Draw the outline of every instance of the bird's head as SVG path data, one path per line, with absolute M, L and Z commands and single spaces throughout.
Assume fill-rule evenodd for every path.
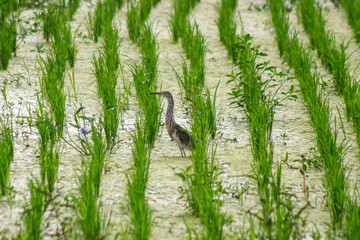
M 167 98 L 168 100 L 172 100 L 173 98 L 172 99 L 172 94 L 168 91 L 164 91 L 160 92 L 154 92 L 149 94 L 153 94 L 163 96 Z

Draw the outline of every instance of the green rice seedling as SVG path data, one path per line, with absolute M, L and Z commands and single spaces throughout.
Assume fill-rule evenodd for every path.
M 141 41 L 137 41 L 140 48 L 140 52 L 142 56 L 142 64 L 138 65 L 134 63 L 131 65 L 131 69 L 133 77 L 133 80 L 136 92 L 137 99 L 142 110 L 144 118 L 144 129 L 146 133 L 146 136 L 150 145 L 150 149 L 152 148 L 156 138 L 156 135 L 160 126 L 160 114 L 161 112 L 159 104 L 159 100 L 150 95 L 151 92 L 157 92 L 156 82 L 157 83 L 158 48 L 155 37 L 153 34 L 151 28 L 151 24 L 143 25 L 140 32 L 141 36 Z
M 172 35 L 174 42 L 178 42 L 178 40 L 181 36 L 181 34 L 182 30 L 186 28 L 186 16 L 187 14 L 185 10 L 187 8 L 187 4 L 185 4 L 185 0 L 177 0 L 175 1 L 174 2 L 174 10 L 172 14 L 170 17 L 169 24 Z
M 238 38 L 238 43 L 235 47 L 238 54 L 236 62 L 240 69 L 239 73 L 232 75 L 228 83 L 234 83 L 235 85 L 230 92 L 232 103 L 244 109 L 249 124 L 251 149 L 253 157 L 253 177 L 257 185 L 258 194 L 260 199 L 261 209 L 259 214 L 255 213 L 250 213 L 251 226 L 250 231 L 253 238 L 266 239 L 297 239 L 302 237 L 299 226 L 303 225 L 303 221 L 300 215 L 304 208 L 295 213 L 294 204 L 289 194 L 283 194 L 284 189 L 281 183 L 281 165 L 278 165 L 277 172 L 273 174 L 273 152 L 272 129 L 276 105 L 283 101 L 274 96 L 269 96 L 265 95 L 267 89 L 273 87 L 271 83 L 275 76 L 283 77 L 283 73 L 277 73 L 275 67 L 269 66 L 269 62 L 262 62 L 258 63 L 257 57 L 267 55 L 259 51 L 260 47 L 253 44 L 251 35 L 243 33 Z M 293 91 L 292 87 L 288 93 L 284 93 L 285 98 L 291 97 Z M 257 217 L 259 226 L 255 227 L 255 223 L 252 219 L 253 214 Z M 268 79 L 263 79 L 263 75 L 267 75 Z M 256 227 L 260 229 L 255 232 Z
M 157 68 L 159 55 L 158 54 L 158 47 L 155 36 L 152 32 L 152 26 L 153 25 L 149 24 L 148 25 L 144 25 L 144 26 L 141 32 L 141 40 L 139 43 L 140 48 L 140 52 L 142 56 L 142 65 L 144 68 L 147 75 L 148 81 L 150 81 L 150 84 L 153 85 L 156 83 L 157 79 Z
M 219 172 L 215 159 L 215 148 L 209 150 L 208 138 L 212 135 L 208 128 L 209 124 L 208 111 L 210 110 L 207 105 L 207 101 L 202 98 L 202 95 L 198 95 L 193 103 L 193 115 L 192 135 L 193 139 L 192 146 L 192 165 L 181 172 L 177 174 L 185 182 L 185 187 L 180 189 L 181 194 L 185 196 L 194 214 L 200 218 L 200 220 L 204 226 L 205 232 L 202 234 L 204 239 L 223 239 L 223 226 L 230 220 L 220 211 L 221 203 L 220 196 L 226 191 L 221 187 L 221 182 L 218 180 Z M 191 232 L 191 228 L 187 230 Z
M 287 14 L 287 10 L 285 6 L 282 1 L 278 1 L 268 0 L 270 7 L 272 19 L 272 24 L 275 29 L 276 33 L 275 38 L 280 53 L 280 57 L 284 55 L 287 47 L 287 43 L 289 38 L 290 27 L 289 20 Z
M 118 0 L 116 1 L 117 5 L 117 9 L 119 9 L 119 11 L 122 7 L 125 1 L 123 0 Z
M 346 111 L 348 119 L 353 121 L 354 128 L 357 135 L 358 144 L 360 147 L 360 131 L 357 111 L 358 103 L 360 100 L 360 96 L 358 92 L 358 87 L 354 78 L 350 76 L 348 64 L 347 63 L 348 57 L 345 52 L 346 46 L 342 43 L 337 47 L 334 36 L 330 31 L 326 32 L 325 27 L 326 22 L 322 17 L 322 12 L 321 7 L 312 0 L 303 0 L 299 2 L 299 8 L 304 26 L 308 34 L 311 41 L 312 47 L 317 49 L 318 54 L 324 65 L 333 76 L 335 88 L 340 95 L 342 95 L 345 101 Z
M 22 217 L 25 223 L 25 233 L 26 239 L 37 240 L 41 239 L 42 228 L 41 224 L 44 216 L 44 212 L 45 212 L 47 208 L 46 199 L 46 191 L 42 183 L 37 180 L 33 179 L 29 181 L 30 199 L 29 203 L 24 206 L 24 211 Z
M 152 74 L 147 74 L 144 66 L 139 66 L 134 63 L 131 67 L 132 69 L 132 73 L 136 92 L 136 96 L 143 114 L 144 118 L 144 122 L 143 122 L 145 134 L 151 149 L 153 147 L 160 124 L 161 110 L 159 104 L 159 100 L 150 95 L 151 92 L 156 92 L 156 83 L 152 82 L 149 78 Z
M 317 73 L 313 73 L 311 69 L 314 65 L 310 56 L 299 41 L 295 32 L 291 34 L 284 32 L 289 29 L 289 24 L 287 14 L 279 14 L 285 9 L 283 2 L 275 1 L 269 1 L 271 6 L 272 19 L 276 26 L 287 26 L 282 28 L 276 28 L 276 34 L 289 34 L 282 44 L 286 46 L 285 51 L 286 52 L 285 59 L 294 70 L 299 81 L 302 94 L 311 117 L 314 129 L 316 134 L 318 150 L 321 156 L 321 160 L 325 169 L 325 181 L 328 188 L 328 204 L 332 218 L 332 229 L 335 230 L 340 226 L 344 215 L 346 195 L 346 185 L 345 167 L 343 163 L 344 147 L 344 143 L 337 145 L 337 133 L 332 131 L 330 127 L 330 121 L 331 117 L 329 111 L 329 106 L 328 102 L 321 92 L 318 93 L 317 85 L 319 80 Z
M 134 166 L 130 170 L 130 171 L 127 175 L 127 190 L 129 198 L 129 203 L 131 216 L 131 220 L 133 227 L 133 239 L 149 239 L 151 231 L 151 211 L 147 203 L 145 192 L 148 180 L 149 169 L 150 163 L 150 151 L 148 139 L 146 137 L 145 127 L 142 120 L 138 119 L 135 125 L 136 131 L 133 137 L 133 141 L 134 147 L 132 151 L 133 155 Z
M 14 155 L 13 138 L 13 130 L 12 126 L 9 121 L 3 120 L 5 119 L 0 119 L 0 196 L 8 195 L 10 189 L 9 185 L 10 165 L 13 160 Z
M 210 90 L 206 89 L 206 98 L 205 102 L 207 117 L 207 127 L 209 131 L 209 133 L 212 139 L 214 140 L 217 129 L 217 124 L 219 120 L 218 117 L 215 104 L 216 102 L 216 98 L 218 87 L 220 83 L 219 81 L 214 92 L 213 99 L 211 102 Z
M 114 17 L 117 7 L 117 2 L 114 0 L 107 0 L 105 1 L 98 1 L 97 4 L 96 8 L 94 13 L 89 12 L 88 18 L 87 19 L 89 35 L 93 36 L 96 43 L 97 42 L 98 42 L 100 36 L 102 36 L 105 26 L 109 24 L 111 25 L 112 20 Z
M 180 37 L 182 37 L 183 33 L 186 31 L 187 25 L 187 17 L 191 9 L 195 7 L 195 5 L 201 0 L 175 0 L 174 3 L 174 10 L 172 14 L 170 16 L 169 24 L 172 35 L 174 42 L 177 42 Z
M 78 50 L 76 48 L 75 44 L 75 40 L 72 38 L 71 29 L 70 25 L 66 23 L 58 23 L 56 29 L 57 29 L 55 33 L 54 34 L 54 38 L 55 42 L 53 48 L 57 48 L 62 51 L 65 51 L 66 58 L 71 68 L 73 68 L 75 64 L 76 56 Z
M 77 214 L 77 224 L 82 232 L 78 234 L 84 239 L 103 239 L 106 235 L 105 227 L 102 220 L 101 211 L 101 205 L 98 200 L 98 196 L 97 192 L 95 188 L 93 177 L 89 169 L 89 163 L 84 163 L 84 164 L 81 170 L 81 174 L 78 178 L 78 188 L 80 195 L 79 197 L 73 196 L 73 200 L 75 205 L 75 210 Z
M 105 20 L 104 19 L 105 9 L 102 1 L 98 1 L 97 4 L 95 11 L 93 15 L 89 12 L 88 20 L 90 26 L 88 30 L 89 30 L 89 35 L 92 35 L 94 38 L 95 42 L 98 42 L 98 40 L 102 33 L 102 25 L 103 25 Z
M 60 24 L 64 24 L 66 21 L 66 12 L 57 4 L 50 4 L 47 9 L 47 10 L 43 9 L 40 14 L 37 15 L 37 19 L 41 21 L 41 25 L 43 32 L 43 36 L 48 43 L 52 38 L 53 38 L 56 31 L 57 31 L 56 27 Z
M 59 48 L 56 47 L 48 52 L 45 59 L 40 57 L 39 61 L 40 63 L 40 68 L 42 75 L 39 80 L 40 84 L 40 88 L 42 93 L 47 101 L 49 105 L 52 116 L 56 123 L 57 135 L 58 139 L 61 139 L 63 133 L 63 129 L 65 117 L 65 105 L 66 97 L 64 91 L 64 83 L 65 73 L 66 57 Z
M 347 16 L 348 22 L 351 27 L 352 28 L 357 42 L 360 43 L 360 20 L 358 16 L 360 15 L 360 4 L 359 0 L 343 0 L 341 1 L 340 2 L 341 6 L 345 9 Z
M 347 210 L 344 217 L 345 219 L 345 223 L 343 227 L 343 232 L 345 240 L 346 239 L 356 239 L 360 237 L 359 233 L 360 234 L 358 230 L 360 226 L 360 214 L 359 216 L 360 210 L 360 199 L 359 201 L 360 193 L 358 187 L 356 186 L 352 197 L 348 195 L 347 197 L 346 206 Z
M 81 236 L 85 239 L 103 239 L 107 234 L 107 229 L 108 225 L 106 222 L 106 217 L 102 211 L 102 207 L 101 202 L 99 202 L 101 180 L 107 152 L 105 143 L 103 137 L 103 130 L 101 120 L 98 124 L 91 120 L 91 129 L 88 133 L 85 129 L 81 131 L 91 135 L 91 141 L 86 137 L 85 143 L 87 150 L 90 154 L 90 158 L 85 158 L 83 162 L 83 166 L 81 170 L 81 174 L 78 178 L 78 186 L 80 197 L 73 196 L 73 200 L 75 204 L 78 216 L 77 223 L 81 230 Z
M 0 14 L 0 25 L 3 24 L 10 15 L 18 10 L 23 4 L 23 2 L 22 1 L 14 0 L 8 0 L 10 1 L 5 1 L 1 3 Z
M 183 34 L 182 39 L 182 45 L 185 51 L 186 55 L 190 61 L 190 69 L 189 69 L 185 60 L 183 58 L 181 65 L 183 73 L 182 79 L 179 74 L 175 72 L 178 82 L 180 86 L 185 92 L 185 98 L 192 102 L 195 96 L 201 93 L 203 88 L 205 84 L 205 65 L 204 61 L 205 57 L 205 42 L 204 38 L 198 30 L 198 25 L 195 23 L 193 27 L 191 26 L 188 20 L 188 25 L 186 33 Z
M 141 0 L 137 2 L 135 1 L 129 1 L 127 5 L 127 15 L 126 13 L 127 21 L 127 25 L 129 37 L 134 43 L 138 42 L 142 34 L 141 32 L 145 26 L 145 22 L 149 15 L 152 7 L 156 5 L 159 1 L 155 0 Z
M 219 32 L 221 42 L 224 44 L 228 52 L 228 55 L 232 58 L 233 62 L 237 59 L 236 52 L 237 37 L 236 32 L 236 24 L 234 19 L 235 15 L 235 11 L 237 4 L 237 0 L 222 0 L 221 5 L 217 5 L 216 8 L 218 15 L 216 22 Z
M 127 26 L 129 37 L 133 42 L 137 42 L 137 41 L 140 37 L 140 30 L 142 29 L 142 25 L 144 24 L 141 20 L 139 16 L 140 14 L 140 5 L 135 3 L 134 1 L 130 1 L 127 6 L 127 11 L 126 15 L 127 19 Z
M 111 72 L 106 66 L 106 60 L 101 56 L 98 58 L 93 57 L 94 72 L 97 82 L 98 88 L 98 96 L 102 99 L 103 103 L 102 103 L 104 118 L 104 125 L 107 145 L 109 149 L 114 146 L 118 128 L 119 122 L 119 99 L 115 94 L 117 79 L 117 73 Z
M 192 27 L 190 21 L 188 21 L 186 31 L 182 36 L 182 46 L 185 52 L 186 56 L 190 61 L 190 67 L 196 71 L 199 83 L 203 86 L 205 77 L 204 66 L 206 46 L 205 45 L 205 39 L 199 30 L 199 28 L 196 21 Z
M 39 145 L 40 143 L 40 172 L 42 183 L 48 193 L 52 193 L 54 190 L 54 186 L 57 179 L 57 174 L 59 163 L 59 156 L 58 149 L 56 144 L 57 134 L 56 128 L 54 122 L 49 113 L 45 112 L 44 105 L 38 97 L 38 102 L 39 108 L 37 111 L 37 117 L 36 126 L 39 132 L 40 136 Z
M 0 24 L 0 59 L 1 65 L 0 70 L 6 70 L 8 66 L 12 53 L 15 49 L 16 52 L 16 41 L 17 35 L 16 26 L 16 22 L 15 20 L 7 21 L 6 20 L 1 23 Z
M 67 6 L 67 15 L 69 20 L 73 20 L 73 17 L 78 8 L 79 8 L 80 4 L 80 0 L 69 0 Z
M 102 48 L 102 53 L 106 60 L 106 65 L 109 72 L 113 72 L 114 75 L 118 70 L 120 66 L 120 59 L 118 53 L 119 48 L 121 39 L 120 39 L 118 34 L 119 32 L 118 28 L 110 23 L 107 23 L 104 27 L 104 42 Z
M 89 167 L 89 170 L 92 177 L 91 176 L 93 183 L 94 181 L 94 188 L 98 196 L 99 196 L 100 186 L 102 173 L 103 171 L 105 160 L 107 150 L 105 145 L 102 133 L 102 123 L 100 122 L 97 127 L 93 122 L 91 125 L 91 134 L 92 144 L 88 144 L 88 148 L 90 153 L 91 159 L 91 163 Z
M 119 44 L 118 41 L 118 31 L 115 27 L 114 29 L 110 23 L 105 28 L 104 44 L 102 50 L 100 50 L 100 54 L 99 58 L 93 57 L 94 74 L 96 78 L 97 82 L 98 95 L 102 99 L 103 103 L 104 124 L 107 146 L 111 150 L 114 146 L 116 141 L 117 131 L 119 124 L 119 112 L 122 110 L 119 108 L 120 102 L 120 97 L 118 97 L 116 93 L 116 89 L 118 74 L 118 70 L 120 63 L 120 59 L 118 55 Z

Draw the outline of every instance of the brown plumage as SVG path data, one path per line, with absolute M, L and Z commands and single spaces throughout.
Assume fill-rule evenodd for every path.
M 169 135 L 170 135 L 171 139 L 175 141 L 177 144 L 180 150 L 181 154 L 181 156 L 186 156 L 184 148 L 188 149 L 191 147 L 192 143 L 192 139 L 191 134 L 190 134 L 183 128 L 178 124 L 175 122 L 174 115 L 174 101 L 172 95 L 169 91 L 162 91 L 164 92 L 159 92 L 149 93 L 163 96 L 167 99 L 168 103 L 168 105 L 166 113 L 165 125 Z

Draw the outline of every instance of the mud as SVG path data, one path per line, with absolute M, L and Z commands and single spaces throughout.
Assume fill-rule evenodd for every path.
M 250 178 L 244 176 L 251 172 L 252 158 L 249 140 L 248 125 L 243 111 L 230 105 L 228 94 L 232 86 L 225 83 L 230 79 L 225 75 L 237 70 L 227 55 L 225 47 L 221 44 L 215 20 L 217 16 L 214 6 L 219 2 L 215 0 L 203 0 L 190 13 L 191 19 L 197 22 L 202 33 L 206 38 L 207 51 L 206 56 L 206 86 L 212 93 L 219 82 L 217 97 L 217 110 L 220 114 L 219 133 L 213 143 L 217 145 L 216 159 L 220 165 L 222 185 L 230 192 L 224 195 L 222 211 L 232 217 L 233 221 L 225 229 L 226 236 L 230 238 L 236 236 L 247 225 L 245 215 L 247 211 L 259 208 L 255 185 Z M 43 38 L 40 31 L 26 37 L 25 42 L 20 45 L 16 57 L 11 58 L 8 71 L 0 71 L 0 81 L 15 79 L 21 75 L 19 81 L 6 86 L 7 97 L 14 116 L 15 142 L 15 156 L 11 166 L 11 184 L 14 188 L 14 198 L 11 206 L 3 197 L 0 203 L 1 214 L 0 223 L 0 232 L 9 237 L 16 235 L 22 224 L 20 217 L 25 200 L 29 195 L 27 184 L 30 177 L 39 175 L 38 151 L 38 140 L 39 136 L 35 127 L 30 128 L 25 117 L 29 116 L 28 105 L 33 113 L 37 106 L 36 94 L 39 90 L 38 57 L 45 54 L 36 52 L 39 46 L 50 47 Z M 176 174 L 191 164 L 190 158 L 181 158 L 178 147 L 170 139 L 162 127 L 151 156 L 150 175 L 146 194 L 153 216 L 152 239 L 185 239 L 187 235 L 184 219 L 188 219 L 196 227 L 200 227 L 199 220 L 192 216 L 178 190 L 184 184 Z M 288 192 L 294 193 L 299 208 L 306 204 L 303 191 L 303 178 L 300 172 L 300 160 L 302 155 L 309 159 L 317 156 L 315 137 L 307 110 L 299 93 L 297 101 L 285 101 L 283 106 L 279 106 L 276 110 L 273 132 L 275 162 L 282 164 L 283 170 L 282 180 Z M 117 233 L 128 230 L 129 219 L 126 190 L 126 170 L 132 166 L 132 142 L 131 137 L 138 108 L 134 94 L 130 99 L 130 109 L 125 112 L 122 125 L 119 131 L 119 149 L 107 159 L 107 173 L 103 175 L 101 187 L 101 198 L 108 212 L 111 212 L 111 240 Z M 96 92 L 96 85 L 92 70 L 92 57 L 100 45 L 85 37 L 87 33 L 85 16 L 93 9 L 89 2 L 82 2 L 74 20 L 70 22 L 73 32 L 78 28 L 76 42 L 79 51 L 74 69 L 76 84 L 77 98 L 71 93 L 67 105 L 67 127 L 64 138 L 76 137 L 77 131 L 69 124 L 74 122 L 73 115 L 77 107 L 84 106 L 88 115 L 100 116 L 101 108 Z M 152 10 L 149 19 L 153 24 L 159 46 L 158 85 L 161 89 L 171 91 L 175 100 L 175 115 L 178 122 L 189 128 L 189 119 L 172 66 L 180 72 L 179 63 L 184 55 L 181 45 L 172 42 L 168 24 L 169 16 L 172 10 L 173 1 L 163 0 Z M 255 1 L 239 0 L 237 11 L 241 13 L 244 31 L 252 35 L 255 43 L 261 45 L 261 50 L 269 55 L 261 60 L 270 60 L 272 65 L 283 71 L 287 71 L 287 67 L 279 56 L 268 10 L 257 11 L 253 5 L 263 7 L 266 1 Z M 306 174 L 306 184 L 309 189 L 309 200 L 313 206 L 307 208 L 303 215 L 308 220 L 304 230 L 306 238 L 310 239 L 314 224 L 319 228 L 324 237 L 330 217 L 327 205 L 323 202 L 326 192 L 323 183 L 323 171 L 312 169 Z M 345 120 L 343 100 L 334 92 L 331 78 L 321 66 L 321 62 L 315 57 L 321 75 L 328 84 L 327 89 L 334 118 L 338 116 L 336 107 L 338 107 L 344 123 L 346 138 L 349 143 L 345 161 L 352 170 L 349 176 L 352 183 L 358 182 L 359 167 L 357 146 L 351 124 Z M 77 185 L 76 175 L 81 166 L 81 155 L 64 142 L 62 146 L 57 192 L 63 197 L 75 194 Z M 132 79 L 128 64 L 133 60 L 139 62 L 140 57 L 136 46 L 129 40 L 126 25 L 125 6 L 122 11 L 117 12 L 115 21 L 120 27 L 120 54 L 123 73 L 119 77 L 119 92 L 123 81 L 131 83 Z M 347 23 L 344 11 L 336 9 L 331 3 L 326 3 L 324 15 L 328 23 L 327 28 L 333 31 L 338 42 L 349 39 L 353 35 Z M 350 66 L 354 71 L 360 62 L 359 45 L 352 41 L 349 45 Z M 307 36 L 293 11 L 290 18 L 303 41 L 308 44 Z M 248 186 L 249 190 L 244 196 L 242 205 L 232 194 L 235 187 L 244 188 Z M 284 92 L 292 85 L 299 89 L 298 81 L 294 79 L 285 82 L 282 88 Z M 21 15 L 23 19 L 30 19 L 35 13 L 31 10 L 24 10 Z M 9 112 L 1 95 L 3 114 Z M 66 77 L 66 87 L 71 91 L 70 78 Z M 58 226 L 53 220 L 49 234 Z M 340 133 L 339 142 L 345 138 Z M 281 161 L 288 155 L 288 162 Z M 240 32 L 240 19 L 237 20 Z

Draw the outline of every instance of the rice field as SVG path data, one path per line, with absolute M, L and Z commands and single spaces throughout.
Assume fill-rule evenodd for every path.
M 0 18 L 0 217 L 0 239 L 359 239 L 360 216 L 359 165 L 359 115 L 360 77 L 359 22 L 355 15 L 360 12 L 360 1 L 300 0 L 295 1 L 267 0 L 95 0 L 43 1 L 20 0 L 1 3 Z M 166 99 L 149 93 L 170 90 L 174 99 L 174 117 L 183 130 L 191 133 L 191 146 L 184 157 L 164 126 L 168 103 Z

